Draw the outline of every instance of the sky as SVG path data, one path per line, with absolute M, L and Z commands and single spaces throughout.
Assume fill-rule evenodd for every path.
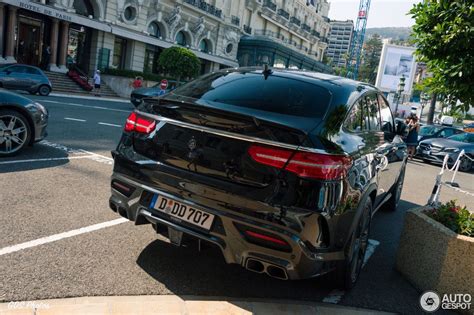
M 406 14 L 414 4 L 420 2 L 420 0 L 371 0 L 370 8 L 367 23 L 367 28 L 378 27 L 405 27 L 412 26 L 415 22 Z M 327 0 L 330 4 L 329 18 L 336 20 L 344 20 L 351 19 L 356 23 L 357 14 L 359 7 L 359 0 Z

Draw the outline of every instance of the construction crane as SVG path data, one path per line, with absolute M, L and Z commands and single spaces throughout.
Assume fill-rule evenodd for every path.
M 367 21 L 371 0 L 360 0 L 358 15 L 355 28 L 353 34 L 349 51 L 349 56 L 347 66 L 347 72 L 346 77 L 356 80 L 358 76 L 358 73 L 361 60 L 361 54 L 364 41 Z

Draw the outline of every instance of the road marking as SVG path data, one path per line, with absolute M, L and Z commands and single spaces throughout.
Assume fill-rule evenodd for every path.
M 341 301 L 345 294 L 345 291 L 335 289 L 330 292 L 322 301 L 322 302 L 326 303 L 337 304 Z M 364 261 L 362 267 L 363 269 L 370 258 L 374 253 L 378 245 L 380 245 L 380 242 L 376 240 L 370 239 L 369 238 Z
M 344 291 L 338 290 L 333 290 L 321 301 L 324 303 L 338 304 L 341 300 L 345 293 Z
M 82 122 L 86 122 L 86 120 L 73 118 L 68 117 L 64 117 L 65 120 L 68 120 Z
M 57 161 L 62 160 L 81 159 L 85 159 L 87 158 L 92 159 L 93 157 L 89 155 L 85 155 L 83 156 L 74 156 L 68 157 L 48 158 L 32 159 L 18 160 L 6 161 L 0 162 L 0 165 L 10 164 L 21 163 L 40 162 L 47 161 Z
M 365 266 L 369 259 L 374 253 L 377 246 L 380 245 L 380 242 L 376 240 L 370 239 L 369 238 L 367 247 L 366 252 L 363 263 L 362 268 Z
M 108 126 L 121 128 L 123 126 L 121 125 L 108 123 L 100 122 L 97 124 L 102 125 Z
M 74 230 L 53 235 L 34 240 L 11 246 L 5 247 L 0 250 L 0 256 L 16 252 L 22 250 L 53 242 L 79 235 L 99 230 L 105 228 L 121 224 L 128 221 L 128 219 L 122 218 L 121 218 L 101 223 L 92 225 Z
M 98 106 L 86 105 L 74 103 L 68 103 L 53 101 L 52 101 L 45 100 L 41 102 L 46 102 L 51 103 L 64 105 L 69 106 L 73 106 L 86 108 L 97 109 L 113 111 L 130 113 L 134 110 L 126 110 L 116 109 Z
M 109 157 L 82 149 L 72 149 L 60 144 L 53 143 L 46 140 L 43 140 L 38 143 L 44 145 L 61 150 L 65 152 L 74 154 L 77 153 L 84 153 L 89 155 L 88 158 L 95 161 L 106 164 L 111 165 L 113 161 L 113 158 Z

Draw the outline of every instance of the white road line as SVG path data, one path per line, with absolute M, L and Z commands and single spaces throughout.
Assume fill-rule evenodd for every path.
M 380 243 L 379 241 L 371 239 L 368 240 L 368 245 L 366 251 L 362 268 L 365 266 L 369 259 L 374 253 L 376 248 Z
M 333 290 L 321 301 L 325 303 L 337 304 L 340 302 L 345 293 L 344 291 L 337 290 Z
M 114 220 L 92 225 L 74 230 L 53 235 L 34 240 L 11 246 L 5 247 L 0 250 L 0 256 L 16 252 L 22 250 L 53 242 L 79 235 L 91 232 L 105 228 L 117 225 L 129 221 L 124 218 L 120 218 Z
M 81 156 L 72 156 L 68 157 L 48 158 L 32 159 L 18 160 L 6 161 L 0 162 L 0 165 L 8 164 L 25 163 L 35 162 L 52 161 L 64 160 L 79 159 L 84 159 L 89 158 L 89 159 L 93 156 L 89 155 L 85 155 Z
M 86 120 L 73 118 L 68 117 L 64 117 L 65 120 L 68 120 L 82 122 L 86 122 Z
M 342 299 L 344 297 L 345 291 L 334 289 L 321 301 L 325 303 L 338 304 Z M 380 242 L 376 240 L 370 239 L 368 240 L 368 244 L 362 267 L 363 269 L 370 258 L 374 253 L 378 245 L 380 245 Z
M 121 125 L 108 123 L 100 122 L 97 124 L 102 125 L 108 126 L 121 128 L 123 126 Z
M 73 106 L 86 108 L 97 109 L 113 111 L 130 113 L 134 110 L 130 109 L 132 110 L 126 110 L 116 109 L 98 106 L 85 105 L 81 104 L 73 103 L 68 103 L 53 101 L 46 101 L 40 101 L 42 102 L 46 102 L 51 103 L 64 105 L 69 106 Z

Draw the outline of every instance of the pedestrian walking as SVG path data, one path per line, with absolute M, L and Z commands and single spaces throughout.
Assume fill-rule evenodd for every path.
M 101 82 L 100 70 L 96 70 L 96 71 L 93 78 L 94 84 L 94 93 L 96 96 L 100 96 Z
M 50 60 L 51 53 L 51 49 L 49 45 L 45 45 L 47 46 L 44 46 L 42 54 L 42 66 L 41 66 L 43 70 L 47 70 Z
M 418 134 L 420 127 L 417 115 L 413 113 L 406 119 L 406 123 L 408 128 L 408 134 L 405 141 L 407 145 L 408 149 L 408 155 L 409 159 L 413 160 L 413 156 L 414 156 L 416 152 L 416 148 L 418 144 Z
M 141 88 L 143 85 L 143 81 L 142 77 L 138 76 L 133 80 L 133 82 L 131 84 L 132 88 L 135 89 Z

